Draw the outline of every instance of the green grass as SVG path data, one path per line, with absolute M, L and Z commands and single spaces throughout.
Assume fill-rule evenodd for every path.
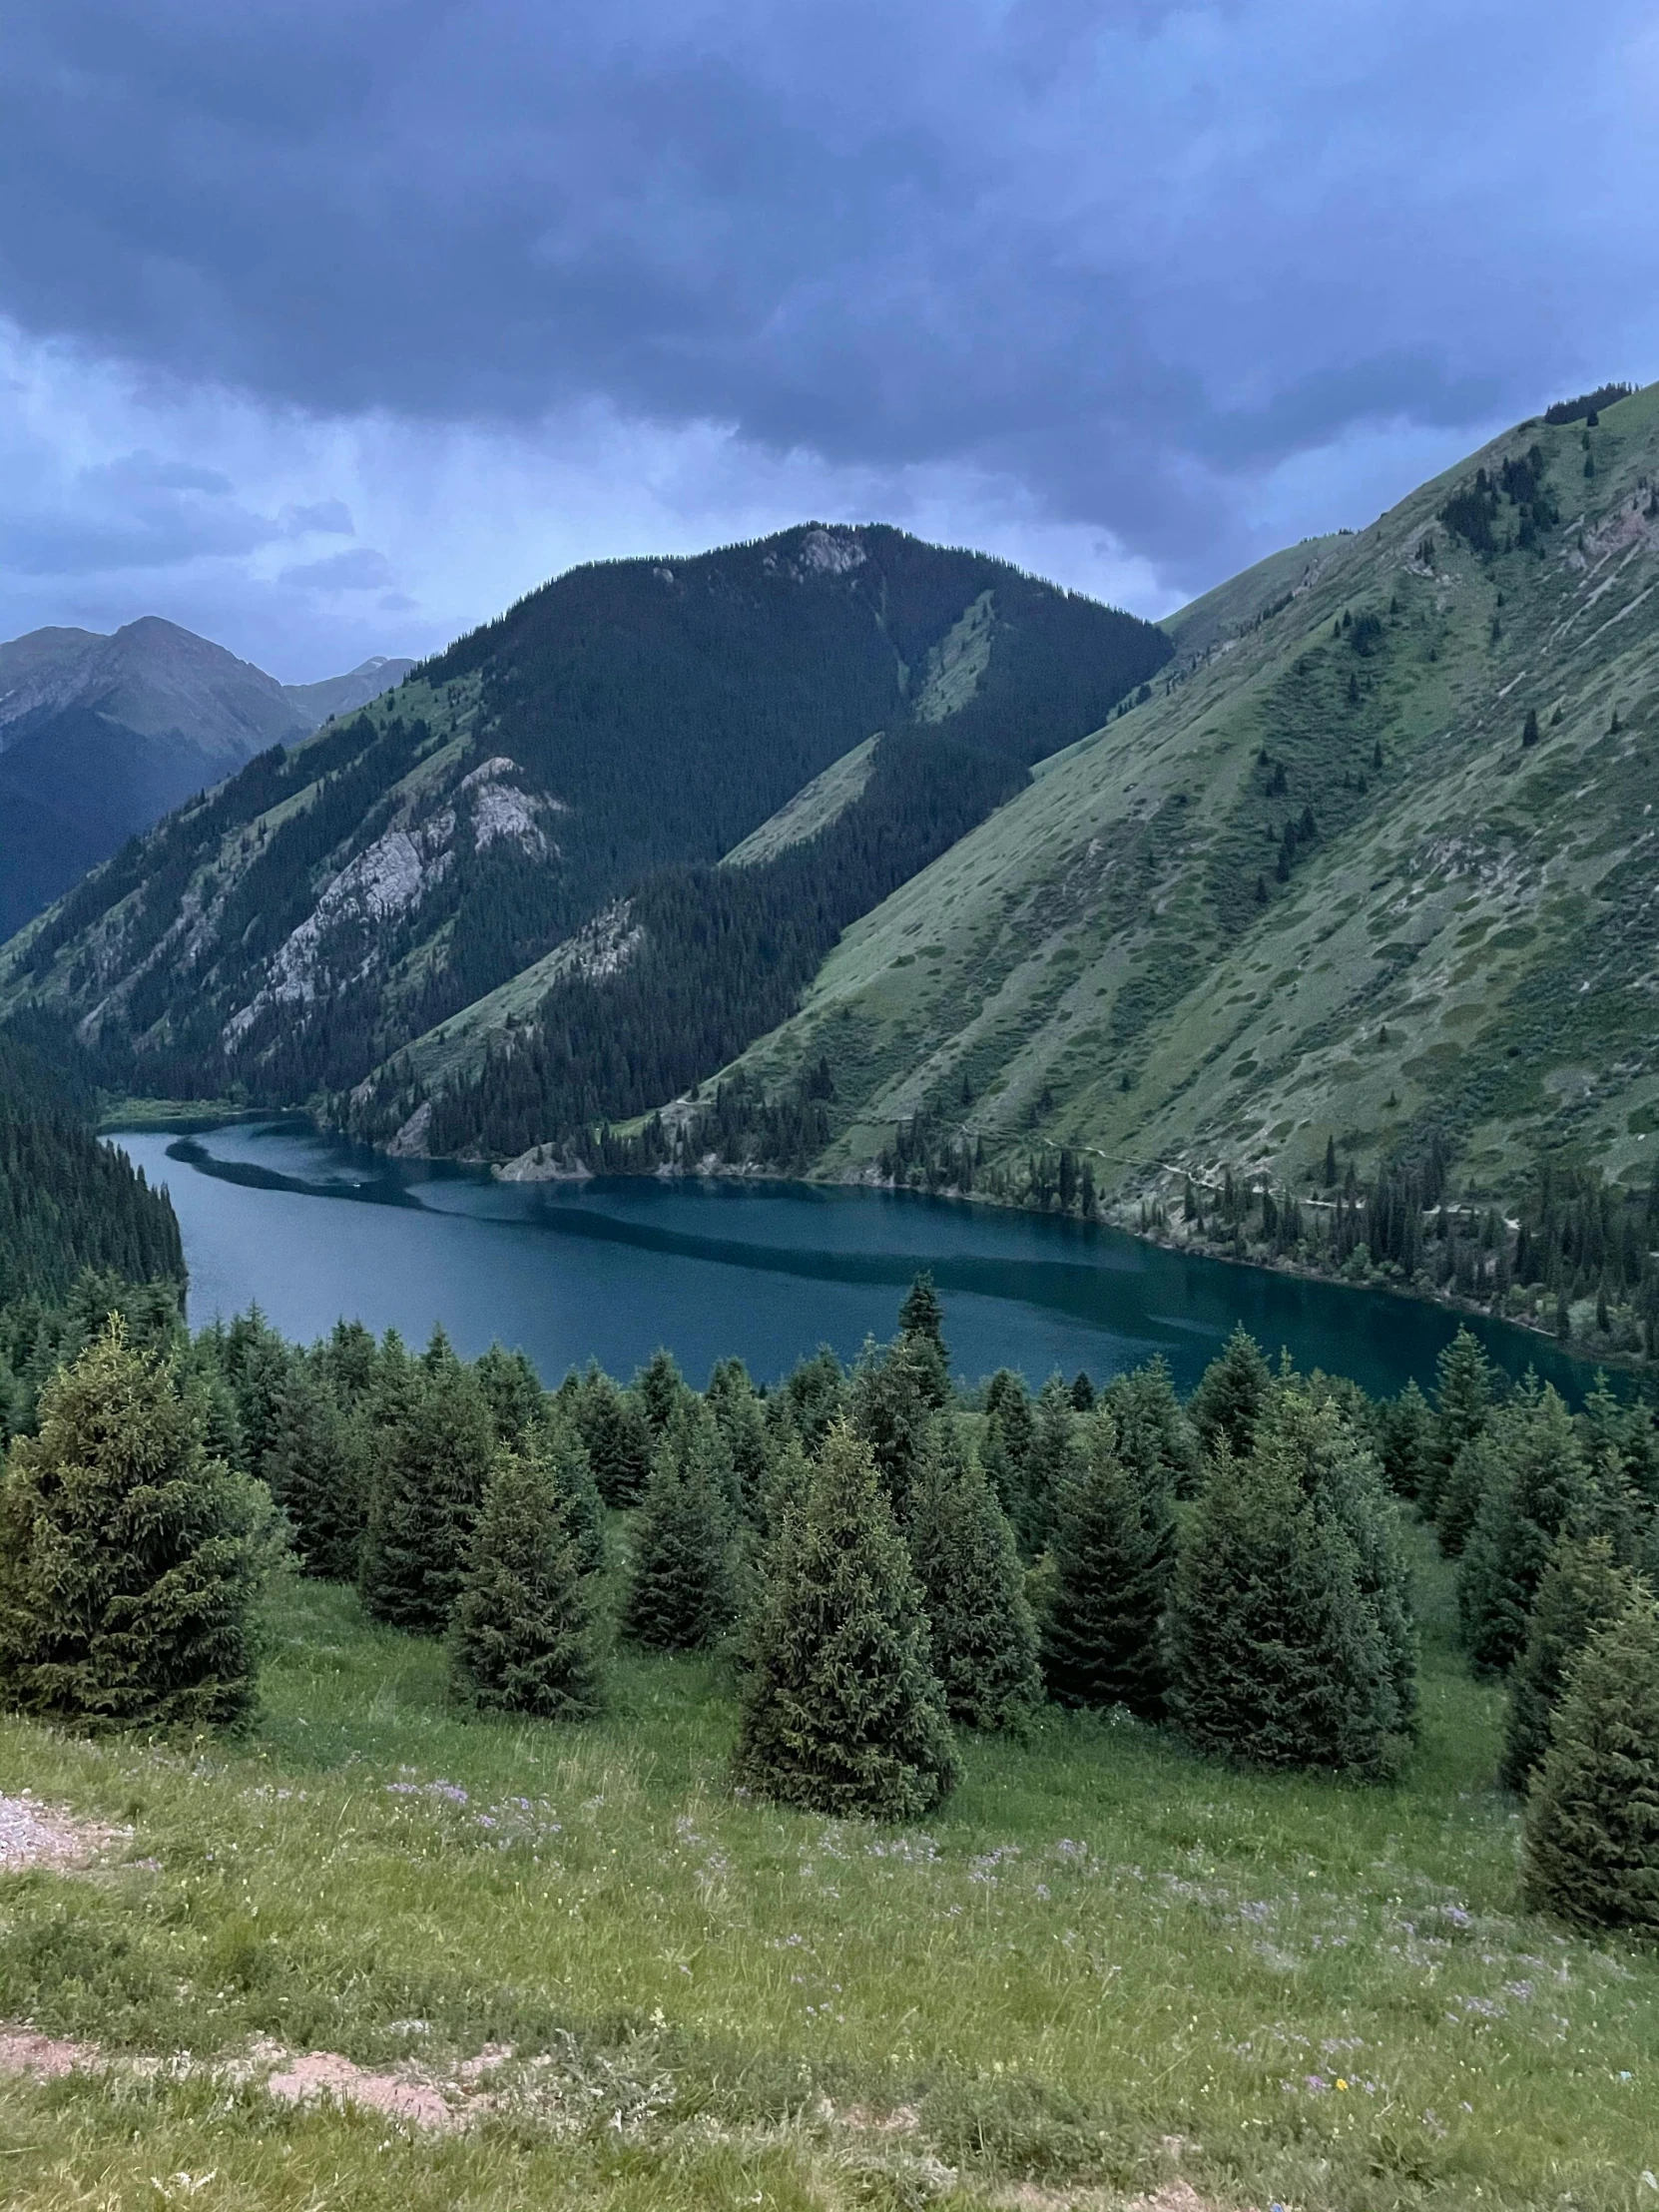
M 1424 1736 L 1404 1783 L 1385 1791 L 1228 1773 L 1137 1727 L 1050 1716 L 1024 1746 L 969 1743 L 964 1784 L 925 1834 L 835 1825 L 733 1800 L 724 1781 L 733 1720 L 730 1679 L 716 1663 L 619 1659 L 608 1718 L 579 1731 L 467 1721 L 447 1702 L 439 1651 L 365 1626 L 349 1592 L 299 1584 L 281 1595 L 263 1722 L 241 1746 L 82 1743 L 11 1720 L 0 1727 L 0 1784 L 134 1826 L 125 1868 L 85 1879 L 36 1872 L 0 1880 L 0 2011 L 136 2052 L 232 2053 L 260 2034 L 376 2063 L 413 2054 L 441 2067 L 493 2040 L 553 2055 L 551 2105 L 433 2144 L 366 2115 L 296 2114 L 200 2074 L 0 2086 L 0 2203 L 50 2208 L 165 2203 L 169 2174 L 214 2172 L 212 2206 L 817 2206 L 986 2203 L 1026 2176 L 1054 2192 L 1144 2186 L 1178 2168 L 1217 2200 L 1328 2206 L 1639 2206 L 1654 2159 L 1659 1958 L 1570 1938 L 1517 1911 L 1515 1811 L 1490 1790 L 1500 1701 L 1467 1681 L 1449 1648 L 1441 1572 L 1428 1569 Z M 907 2108 L 917 2124 L 884 2130 L 870 2120 Z

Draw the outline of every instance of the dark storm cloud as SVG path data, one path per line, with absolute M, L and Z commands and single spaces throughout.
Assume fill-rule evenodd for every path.
M 588 398 L 657 424 L 722 421 L 754 445 L 871 470 L 954 463 L 1010 474 L 1044 513 L 1099 525 L 1178 575 L 1242 542 L 1238 503 L 1277 462 L 1371 424 L 1476 427 L 1580 374 L 1649 369 L 1653 246 L 1632 211 L 1652 203 L 1651 103 L 1659 75 L 1644 8 L 1612 0 L 1572 33 L 1540 0 L 1354 0 L 1349 6 L 932 0 L 13 0 L 0 70 L 0 304 L 27 329 L 308 410 L 522 423 Z

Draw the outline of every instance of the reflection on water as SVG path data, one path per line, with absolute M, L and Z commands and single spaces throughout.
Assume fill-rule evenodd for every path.
M 824 1341 L 850 1359 L 867 1335 L 890 1336 L 905 1285 L 925 1265 L 946 1299 L 947 1331 L 958 1372 L 971 1380 L 1012 1364 L 1032 1378 L 1085 1368 L 1099 1381 L 1160 1351 L 1186 1389 L 1236 1322 L 1305 1368 L 1321 1365 L 1381 1391 L 1432 1379 L 1435 1356 L 1457 1324 L 1438 1307 L 1162 1250 L 1106 1228 L 899 1194 L 793 1185 L 610 1179 L 571 1184 L 507 1185 L 449 1163 L 395 1163 L 290 1119 L 247 1122 L 180 1139 L 149 1131 L 116 1138 L 153 1181 L 169 1184 L 184 1233 L 195 1323 L 257 1303 L 285 1335 L 311 1339 L 343 1315 L 423 1341 L 437 1322 L 468 1355 L 496 1340 L 523 1347 L 549 1381 L 591 1357 L 624 1376 L 665 1344 L 698 1382 L 717 1359 L 738 1352 L 761 1378 L 775 1378 Z M 1475 1323 L 1491 1352 L 1514 1374 L 1530 1363 L 1576 1395 L 1585 1377 L 1548 1342 L 1511 1328 Z

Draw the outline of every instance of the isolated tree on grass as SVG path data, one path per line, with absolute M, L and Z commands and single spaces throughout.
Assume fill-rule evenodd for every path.
M 965 1452 L 950 1422 L 938 1421 L 912 1488 L 908 1541 L 915 1573 L 923 1592 L 930 1632 L 930 1655 L 952 1720 L 979 1730 L 1018 1728 L 1042 1699 L 1043 1682 L 1036 1658 L 1038 1631 L 1026 1596 L 1013 1533 L 982 1468 Z
M 597 1710 L 601 1672 L 592 1590 L 553 1467 L 545 1457 L 501 1449 L 493 1463 L 468 1546 L 466 1570 L 448 1629 L 452 1679 L 458 1694 L 480 1710 L 524 1714 L 555 1720 L 579 1719 Z
M 192 1729 L 235 1725 L 248 1717 L 256 1699 L 255 1603 L 280 1548 L 276 1518 L 264 1486 L 205 1453 L 199 1409 L 179 1392 L 169 1361 L 132 1350 L 118 1318 L 41 1391 L 39 1433 L 13 1443 L 0 1490 L 0 1695 L 15 1710 L 72 1724 Z
M 1592 1501 L 1588 1464 L 1567 1407 L 1552 1386 L 1531 1383 L 1494 1417 L 1486 1436 L 1471 1448 L 1486 1469 L 1484 1488 L 1462 1556 L 1458 1580 L 1458 1606 L 1464 1642 L 1477 1672 L 1505 1672 L 1522 1653 L 1532 1603 L 1555 1543 L 1571 1519 Z
M 1175 1562 L 1174 1490 L 1157 1456 L 1131 1461 L 1122 1454 L 1112 1413 L 1101 1407 L 1082 1426 L 1082 1464 L 1059 1503 L 1053 1541 L 1055 1584 L 1043 1639 L 1043 1670 L 1050 1693 L 1060 1704 L 1103 1709 L 1122 1704 L 1143 1720 L 1162 1719 L 1168 1676 L 1163 1624 Z
M 497 1444 L 494 1422 L 478 1382 L 440 1339 L 409 1372 L 407 1400 L 379 1437 L 367 1518 L 360 1581 L 365 1607 L 375 1619 L 415 1634 L 441 1635 L 463 1578 L 468 1540 Z
M 1558 1539 L 1539 1584 L 1529 1618 L 1525 1646 L 1510 1678 L 1508 1718 L 1498 1780 L 1510 1789 L 1522 1793 L 1548 1750 L 1550 1724 L 1571 1670 L 1593 1634 L 1623 1613 L 1636 1592 L 1636 1576 L 1618 1561 L 1606 1535 L 1576 1536 L 1569 1533 Z
M 735 1605 L 732 1512 L 730 1502 L 731 1462 L 713 1415 L 699 1402 L 694 1417 L 681 1417 L 659 1446 L 651 1479 L 633 1531 L 634 1556 L 625 1616 L 625 1630 L 634 1642 L 665 1651 L 706 1649 L 719 1640 L 732 1623 Z
M 1403 1734 L 1396 1664 L 1345 1518 L 1321 1488 L 1306 1436 L 1264 1419 L 1249 1457 L 1237 1460 L 1224 1441 L 1215 1453 L 1180 1554 L 1169 1615 L 1173 1678 L 1169 1700 L 1172 1716 L 1197 1748 L 1272 1767 L 1310 1767 L 1380 1776 L 1391 1771 Z
M 1273 1391 L 1273 1378 L 1261 1349 L 1241 1324 L 1236 1327 L 1218 1358 L 1208 1366 L 1189 1404 L 1188 1413 L 1206 1450 L 1216 1450 L 1223 1439 L 1236 1458 L 1250 1452 L 1257 1422 Z
M 864 1439 L 839 1424 L 829 1435 L 804 1503 L 787 1511 L 755 1614 L 734 1774 L 738 1784 L 778 1803 L 832 1816 L 912 1821 L 931 1812 L 955 1784 L 957 1768 L 942 1688 L 931 1666 L 927 1623 L 921 1591 Z
M 1548 1753 L 1532 1781 L 1525 1823 L 1523 1878 L 1528 1903 L 1587 1930 L 1628 1929 L 1659 1937 L 1659 1608 L 1643 1585 L 1617 1618 L 1593 1634 L 1569 1677 L 1569 1688 L 1554 1712 Z

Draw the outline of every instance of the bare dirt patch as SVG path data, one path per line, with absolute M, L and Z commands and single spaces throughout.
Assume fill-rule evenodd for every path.
M 374 2111 L 419 2128 L 445 2130 L 461 2125 L 461 2118 L 436 2086 L 411 2074 L 364 2069 L 339 2054 L 314 2052 L 294 2056 L 265 2079 L 266 2091 L 282 2102 L 294 2103 L 328 2101 Z
M 85 1867 L 116 1845 L 130 1841 L 132 1830 L 99 1825 L 77 1819 L 65 1810 L 44 1805 L 27 1792 L 17 1796 L 0 1795 L 0 1873 L 19 1871 L 40 1865 L 65 1870 Z
M 23 2076 L 39 2081 L 54 2080 L 76 2070 L 101 2070 L 104 2061 L 95 2046 L 47 2036 L 27 2027 L 0 2027 L 0 2076 Z

